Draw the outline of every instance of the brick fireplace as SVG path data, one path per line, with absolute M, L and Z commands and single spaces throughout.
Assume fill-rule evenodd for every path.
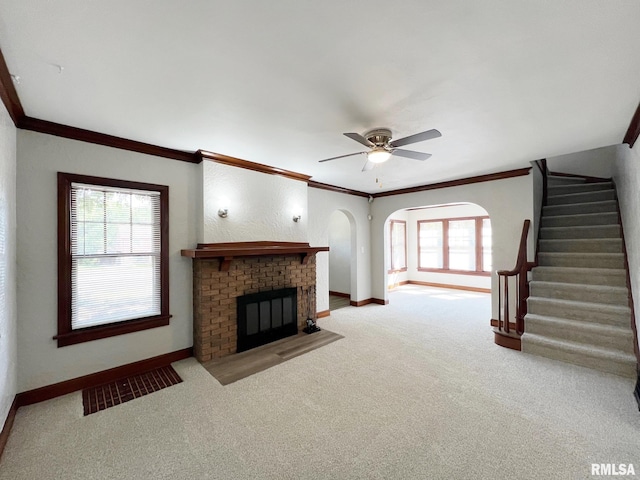
M 194 355 L 201 362 L 236 353 L 237 343 L 237 298 L 246 295 L 286 288 L 297 288 L 297 318 L 298 330 L 302 330 L 308 317 L 315 319 L 316 313 L 315 301 L 316 263 L 315 254 L 319 251 L 328 251 L 328 247 L 311 247 L 307 244 L 287 242 L 244 242 L 236 243 L 199 244 L 195 250 L 182 250 L 182 255 L 193 259 L 193 323 Z

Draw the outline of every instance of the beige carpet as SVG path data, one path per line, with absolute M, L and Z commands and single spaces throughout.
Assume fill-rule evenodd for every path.
M 391 295 L 389 306 L 344 307 L 318 323 L 345 338 L 225 387 L 220 385 L 193 358 L 173 365 L 185 382 L 124 404 L 83 418 L 80 392 L 19 410 L 0 468 L 1 480 L 65 479 L 590 479 L 591 463 L 634 463 L 636 472 L 640 471 L 640 417 L 633 397 L 631 380 L 500 348 L 493 344 L 490 323 L 489 295 L 406 285 Z

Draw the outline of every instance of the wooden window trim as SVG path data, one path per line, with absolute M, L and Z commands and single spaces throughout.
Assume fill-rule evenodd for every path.
M 422 272 L 445 273 L 460 275 L 483 276 L 491 276 L 491 272 L 484 271 L 482 249 L 482 223 L 484 219 L 490 219 L 490 216 L 475 216 L 471 217 L 462 217 L 444 218 L 421 220 L 417 220 L 417 246 L 418 264 L 417 271 Z M 475 248 L 476 270 L 453 270 L 448 268 L 449 264 L 449 250 L 448 233 L 450 221 L 461 221 L 464 220 L 475 220 Z M 420 232 L 420 225 L 423 223 L 434 223 L 437 222 L 442 223 L 443 240 L 442 244 L 443 252 L 443 268 L 430 268 L 420 267 L 421 263 Z
M 53 337 L 61 347 L 167 325 L 171 317 L 169 310 L 169 187 L 167 186 L 58 172 L 58 222 L 57 226 L 58 248 L 58 334 Z M 71 183 L 81 183 L 120 188 L 160 192 L 161 252 L 160 282 L 161 296 L 161 314 L 157 315 L 73 330 L 71 323 L 71 306 L 72 302 L 71 283 L 71 273 L 72 265 L 70 225 L 71 221 Z
M 390 243 L 390 255 L 391 267 L 388 271 L 389 274 L 394 273 L 406 272 L 408 268 L 407 267 L 408 260 L 407 231 L 407 222 L 403 220 L 390 220 L 390 237 L 389 235 Z M 396 223 L 400 224 L 404 224 L 404 234 L 405 266 L 398 268 L 394 268 L 393 261 L 394 257 L 393 238 L 393 228 Z

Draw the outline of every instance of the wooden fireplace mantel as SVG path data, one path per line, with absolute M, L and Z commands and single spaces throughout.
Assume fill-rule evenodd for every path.
M 285 242 L 256 241 L 252 242 L 238 242 L 198 244 L 195 249 L 182 249 L 180 255 L 194 259 L 220 259 L 220 271 L 228 271 L 234 257 L 297 254 L 301 254 L 301 263 L 306 264 L 310 257 L 321 251 L 329 251 L 329 247 L 310 247 L 308 243 L 294 242 Z

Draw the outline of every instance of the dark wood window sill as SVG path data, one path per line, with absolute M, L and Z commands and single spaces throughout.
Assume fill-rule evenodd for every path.
M 169 325 L 171 316 L 160 316 L 148 317 L 109 324 L 85 328 L 59 334 L 53 337 L 58 343 L 58 347 L 62 347 L 90 341 L 134 332 L 164 326 Z
M 460 275 L 483 276 L 490 277 L 492 272 L 478 271 L 454 270 L 431 268 L 418 268 L 417 270 L 420 272 L 443 273 Z

